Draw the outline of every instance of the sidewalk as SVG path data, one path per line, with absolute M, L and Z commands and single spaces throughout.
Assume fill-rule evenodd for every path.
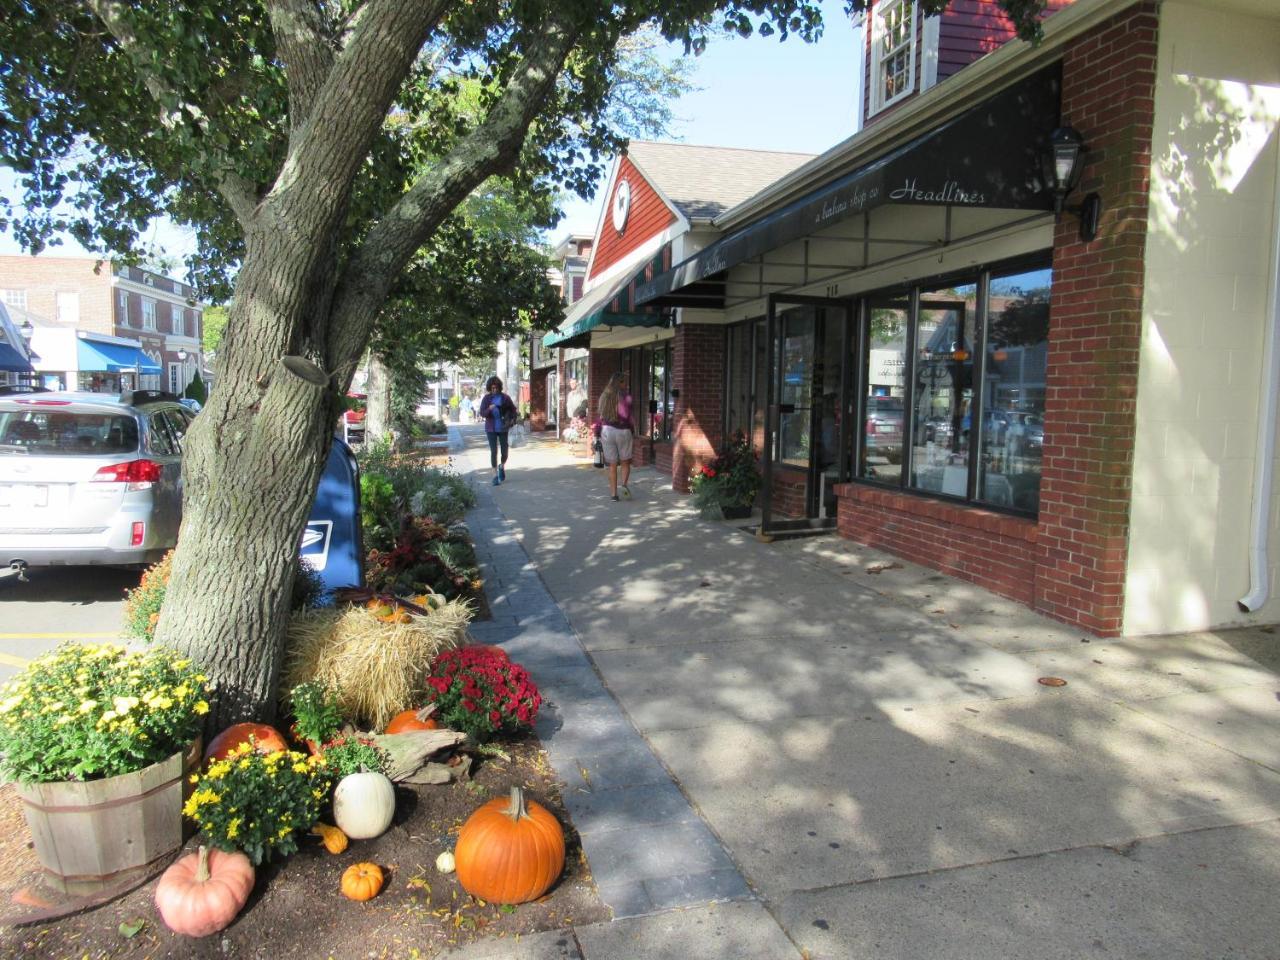
M 532 443 L 512 451 L 507 484 L 491 487 L 482 437 L 464 428 L 460 470 L 475 469 L 481 504 L 468 516 L 485 564 L 494 621 L 472 628 L 528 666 L 548 699 L 538 726 L 613 922 L 455 951 L 458 960 L 581 958 L 878 958 L 1277 957 L 1270 915 L 1280 889 L 1280 738 L 1280 679 L 1249 655 L 1275 660 L 1276 637 L 1265 629 L 1119 641 L 1098 640 L 968 585 L 834 537 L 762 545 L 733 525 L 703 521 L 649 469 L 635 472 L 632 502 L 610 503 L 603 473 L 569 457 L 555 444 Z M 1066 678 L 1064 688 L 1037 684 L 1044 675 Z

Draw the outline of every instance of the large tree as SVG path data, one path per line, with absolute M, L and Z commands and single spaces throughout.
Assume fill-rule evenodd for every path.
M 647 25 L 698 50 L 711 28 L 813 36 L 821 21 L 810 0 L 382 0 L 151 0 L 15 0 L 0 20 L 0 157 L 23 178 L 23 211 L 5 224 L 35 251 L 59 228 L 93 249 L 129 250 L 150 218 L 164 212 L 196 226 L 203 254 L 193 274 L 210 298 L 235 264 L 230 317 L 218 359 L 218 386 L 187 437 L 184 523 L 157 640 L 189 651 L 207 665 L 221 686 L 214 723 L 273 712 L 296 548 L 343 396 L 384 304 L 412 257 L 475 188 L 499 173 L 528 183 L 549 175 L 586 194 L 619 141 L 605 119 L 619 40 Z

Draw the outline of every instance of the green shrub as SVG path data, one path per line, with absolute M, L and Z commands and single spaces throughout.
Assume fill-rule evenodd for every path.
M 390 768 L 390 758 L 387 752 L 381 748 L 371 739 L 359 737 L 341 737 L 325 745 L 323 755 L 324 764 L 336 782 L 351 774 L 365 771 L 387 773 Z
M 294 717 L 297 735 L 316 744 L 323 744 L 334 737 L 341 728 L 342 716 L 336 691 L 323 682 L 309 681 L 293 687 L 289 694 L 290 707 Z

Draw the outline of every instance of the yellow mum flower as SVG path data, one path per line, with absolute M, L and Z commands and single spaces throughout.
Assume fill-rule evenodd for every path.
M 293 763 L 292 770 L 298 774 L 306 774 L 309 772 L 310 768 L 309 764 L 304 761 Z
M 227 835 L 228 839 L 233 839 L 238 835 L 240 825 L 242 822 L 242 818 L 237 817 L 232 819 L 228 822 L 227 831 Z
M 197 715 L 203 715 L 208 713 L 209 709 L 209 705 L 204 699 L 196 702 L 193 708 Z
M 138 697 L 115 696 L 113 699 L 113 705 L 117 714 L 122 715 L 127 714 L 141 702 Z
M 9 697 L 0 704 L 0 714 L 8 713 L 17 708 L 22 703 L 24 698 L 20 695 Z

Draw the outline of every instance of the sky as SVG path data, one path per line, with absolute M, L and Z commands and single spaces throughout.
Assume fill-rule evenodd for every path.
M 673 107 L 674 119 L 668 139 L 689 144 L 820 154 L 854 133 L 855 107 L 860 91 L 854 26 L 842 9 L 842 0 L 822 0 L 824 34 L 816 44 L 806 44 L 793 35 L 781 43 L 776 37 L 717 38 L 695 62 L 692 82 L 697 89 L 683 96 Z M 546 235 L 552 246 L 571 232 L 594 234 L 603 198 L 603 180 L 593 201 L 570 200 L 565 206 L 565 219 Z M 193 234 L 166 221 L 156 222 L 147 237 L 169 255 L 180 259 L 195 246 Z M 14 175 L 0 167 L 0 195 L 18 197 Z M 85 252 L 69 237 L 63 245 L 45 250 L 48 255 L 76 255 Z M 0 233 L 0 255 L 24 253 L 8 233 Z M 673 44 L 671 55 L 676 57 L 681 50 Z

